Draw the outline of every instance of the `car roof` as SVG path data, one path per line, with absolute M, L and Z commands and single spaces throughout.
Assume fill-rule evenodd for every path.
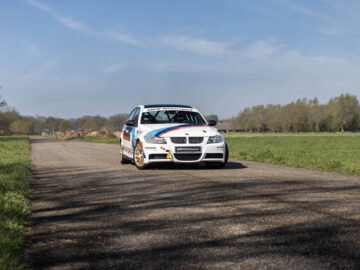
M 172 107 L 187 108 L 194 108 L 191 106 L 187 105 L 171 104 L 147 104 L 149 105 L 144 105 L 143 104 L 144 108 L 149 108 L 164 107 Z

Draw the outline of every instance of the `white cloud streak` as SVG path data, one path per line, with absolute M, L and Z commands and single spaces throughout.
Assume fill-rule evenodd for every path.
M 315 19 L 320 20 L 328 19 L 328 15 L 327 17 L 325 14 L 315 11 L 297 3 L 293 1 L 285 0 L 271 0 L 274 2 L 280 5 L 287 7 L 287 8 L 292 10 L 303 15 L 304 15 L 315 18 Z
M 261 59 L 266 58 L 272 56 L 276 54 L 280 51 L 281 46 L 280 45 L 267 42 L 263 41 L 258 41 L 252 44 L 251 44 L 247 47 L 243 53 L 243 55 L 250 58 Z
M 82 22 L 65 16 L 59 14 L 47 5 L 39 1 L 35 0 L 25 0 L 28 4 L 40 10 L 49 14 L 56 20 L 63 25 L 69 29 L 85 34 L 100 37 L 109 37 L 113 38 L 119 42 L 134 46 L 142 46 L 142 43 L 137 40 L 129 35 L 121 33 L 116 33 L 108 35 L 100 31 L 96 31 L 96 30 L 86 25 Z
M 117 71 L 121 70 L 125 68 L 125 66 L 120 64 L 116 64 L 114 65 L 110 65 L 103 68 L 103 71 L 106 73 L 113 73 Z
M 142 47 L 143 45 L 144 44 L 129 35 L 122 33 L 111 33 L 110 36 L 115 39 L 123 43 L 126 43 L 135 46 Z
M 215 55 L 224 55 L 226 47 L 224 44 L 217 42 L 203 39 L 195 38 L 191 38 L 185 35 L 180 35 L 178 36 L 166 36 L 162 38 L 162 44 L 173 48 L 182 51 L 186 51 L 194 53 L 217 56 Z

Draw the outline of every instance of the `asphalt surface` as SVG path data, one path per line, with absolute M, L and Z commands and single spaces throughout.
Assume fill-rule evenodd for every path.
M 34 178 L 32 204 L 32 245 L 28 251 L 30 263 L 34 269 L 360 269 L 360 177 L 350 176 L 243 161 L 231 160 L 225 169 L 208 169 L 204 166 L 169 166 L 140 171 L 132 165 L 119 165 L 119 145 L 113 145 L 32 138 L 31 155 L 34 166 Z

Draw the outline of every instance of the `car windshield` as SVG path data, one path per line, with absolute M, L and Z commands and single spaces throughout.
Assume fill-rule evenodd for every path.
M 206 124 L 205 120 L 203 119 L 201 115 L 197 112 L 178 110 L 159 110 L 157 111 L 152 111 L 144 112 L 142 115 L 141 120 L 141 124 L 168 124 L 175 123 L 196 124 Z

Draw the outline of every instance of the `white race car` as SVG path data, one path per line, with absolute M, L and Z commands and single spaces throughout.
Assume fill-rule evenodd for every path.
M 140 105 L 132 110 L 128 119 L 122 130 L 120 141 L 120 160 L 122 164 L 133 161 L 138 169 L 143 169 L 152 163 L 166 162 L 185 163 L 196 163 L 203 162 L 210 167 L 214 167 L 219 168 L 224 167 L 228 159 L 228 148 L 223 136 L 213 127 L 217 124 L 215 120 L 206 121 L 196 108 L 186 105 L 159 104 L 157 105 Z

